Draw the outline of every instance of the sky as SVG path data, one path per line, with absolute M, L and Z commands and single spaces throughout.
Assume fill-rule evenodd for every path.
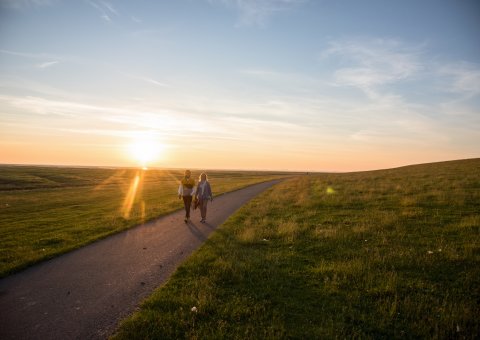
M 305 171 L 357 171 L 480 156 L 480 2 L 473 0 L 405 0 L 401 1 L 359 0 L 129 0 L 0 0 L 0 163 L 112 166 L 138 166 L 207 169 L 251 169 Z

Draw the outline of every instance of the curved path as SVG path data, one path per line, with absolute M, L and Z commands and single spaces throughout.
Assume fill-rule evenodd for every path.
M 216 197 L 214 201 L 209 207 L 207 224 L 199 223 L 199 211 L 193 211 L 192 220 L 188 225 L 183 222 L 184 211 L 178 211 L 99 241 L 51 260 L 39 264 L 21 272 L 0 280 L 0 339 L 91 339 L 106 338 L 114 332 L 119 321 L 133 312 L 140 302 L 157 287 L 166 281 L 180 263 L 204 242 L 210 233 L 240 207 L 252 198 L 280 181 L 276 180 L 255 185 Z

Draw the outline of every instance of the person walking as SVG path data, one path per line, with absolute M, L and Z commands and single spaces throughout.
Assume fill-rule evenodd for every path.
M 178 195 L 179 199 L 183 198 L 184 206 L 186 214 L 184 220 L 187 224 L 190 219 L 190 210 L 192 201 L 192 197 L 195 193 L 195 180 L 191 176 L 191 170 L 186 170 L 179 186 Z
M 199 178 L 199 181 L 195 195 L 195 199 L 199 201 L 198 202 L 200 208 L 201 216 L 201 223 L 206 223 L 206 218 L 208 201 L 213 201 L 213 197 L 210 184 L 208 181 L 207 175 L 206 173 L 202 173 Z

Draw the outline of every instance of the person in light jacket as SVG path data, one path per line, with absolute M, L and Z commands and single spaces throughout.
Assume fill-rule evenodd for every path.
M 195 195 L 196 201 L 197 199 L 199 204 L 201 215 L 201 223 L 205 223 L 206 219 L 208 200 L 213 201 L 213 197 L 210 184 L 207 177 L 206 173 L 202 173 L 200 176 L 199 181 Z
M 190 219 L 190 212 L 192 197 L 195 193 L 195 180 L 191 176 L 191 170 L 186 170 L 183 178 L 180 183 L 178 191 L 178 195 L 179 199 L 183 198 L 184 205 L 186 214 L 184 220 L 187 224 Z

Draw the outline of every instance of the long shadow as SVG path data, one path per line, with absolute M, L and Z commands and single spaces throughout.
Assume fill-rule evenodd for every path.
M 208 238 L 207 237 L 204 233 L 203 235 L 202 231 L 191 221 L 187 223 L 187 226 L 191 233 L 197 238 L 202 241 L 204 241 Z
M 216 227 L 207 222 L 205 222 L 204 225 L 210 229 L 213 230 L 217 229 L 216 228 Z

